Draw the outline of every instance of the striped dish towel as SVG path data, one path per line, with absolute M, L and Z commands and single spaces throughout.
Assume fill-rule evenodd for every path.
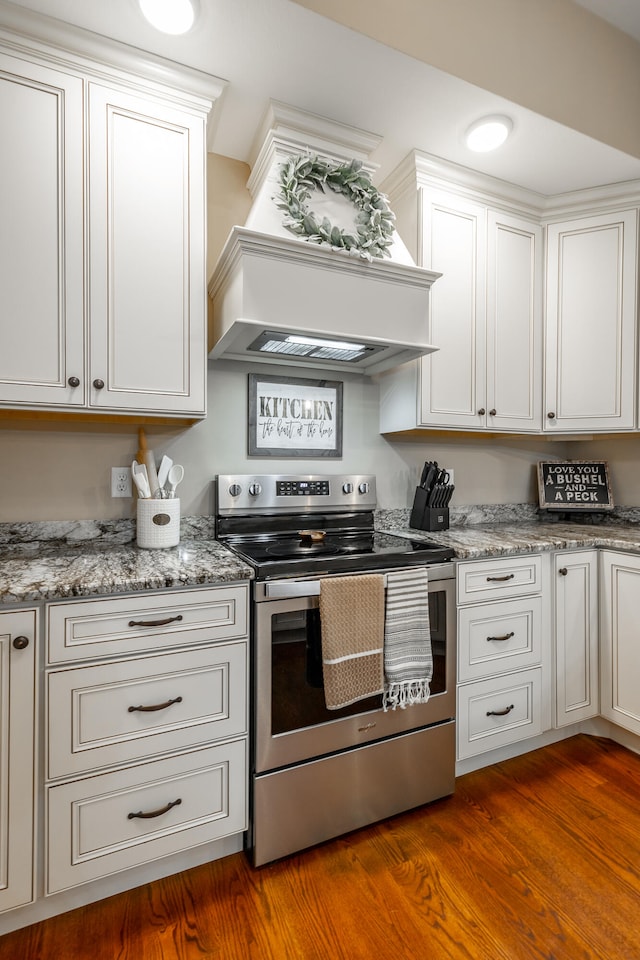
M 428 702 L 430 694 L 430 684 L 433 674 L 433 661 L 430 632 L 428 597 L 428 576 L 426 567 L 416 567 L 387 573 L 386 612 L 384 638 L 384 671 L 385 677 L 383 701 L 384 710 L 404 708 L 409 705 Z
M 338 709 L 370 696 L 382 693 L 383 687 L 384 587 L 384 576 L 373 574 L 322 579 L 320 583 L 320 611 L 325 702 L 328 709 Z

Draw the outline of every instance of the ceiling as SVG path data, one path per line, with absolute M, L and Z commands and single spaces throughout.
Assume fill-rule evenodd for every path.
M 379 182 L 414 148 L 549 195 L 606 183 L 640 179 L 640 159 L 632 157 L 348 29 L 289 0 L 200 0 L 202 11 L 195 28 L 185 37 L 166 37 L 147 25 L 133 0 L 13 0 L 20 5 L 227 79 L 228 87 L 219 106 L 211 149 L 220 154 L 248 162 L 254 138 L 271 98 L 382 136 L 383 141 L 372 158 L 379 166 Z M 514 133 L 503 150 L 490 155 L 470 154 L 463 143 L 463 133 L 474 119 L 489 113 L 508 113 L 514 121 Z M 577 0 L 582 5 L 640 38 L 640 0 Z
M 640 42 L 640 0 L 574 0 L 578 4 L 611 24 Z

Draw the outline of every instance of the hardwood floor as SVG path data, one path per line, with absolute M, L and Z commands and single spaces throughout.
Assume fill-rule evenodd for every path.
M 274 960 L 464 960 L 638 960 L 640 956 L 640 757 L 609 741 L 581 736 L 459 778 L 454 796 L 254 871 L 242 853 L 145 886 L 0 938 L 0 960 Z

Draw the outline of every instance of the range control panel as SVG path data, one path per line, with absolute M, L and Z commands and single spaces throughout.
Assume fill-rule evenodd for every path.
M 219 475 L 216 479 L 216 512 L 219 517 L 247 513 L 266 513 L 341 510 L 373 510 L 376 505 L 376 483 L 374 475 Z

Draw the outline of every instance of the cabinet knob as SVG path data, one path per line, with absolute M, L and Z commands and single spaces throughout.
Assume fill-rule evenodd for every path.
M 493 417 L 496 416 L 497 411 L 495 410 L 497 409 L 493 408 L 489 411 L 489 415 Z
M 105 384 L 103 380 L 99 378 L 95 378 L 93 382 L 93 385 L 96 390 L 100 390 L 104 388 Z
M 13 645 L 15 649 L 22 650 L 27 648 L 29 644 L 29 639 L 25 636 L 18 636 L 13 639 Z
M 478 415 L 480 416 L 484 416 L 486 412 L 485 408 L 480 408 L 478 411 Z
M 68 385 L 73 388 L 77 388 L 80 384 L 80 382 L 79 378 L 75 376 L 72 376 L 68 378 Z
M 568 573 L 568 569 L 565 567 L 563 567 L 559 569 L 558 572 L 561 576 L 566 576 Z
M 547 415 L 548 419 L 552 420 L 555 419 L 555 413 L 553 412 L 549 412 Z

